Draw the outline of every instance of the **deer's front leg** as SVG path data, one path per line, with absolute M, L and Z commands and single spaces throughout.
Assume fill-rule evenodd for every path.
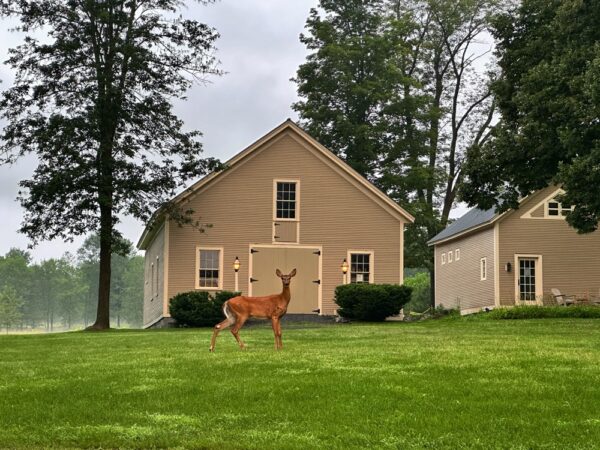
M 281 332 L 280 317 L 275 317 L 273 318 L 272 319 L 272 323 L 275 339 L 275 346 L 276 350 L 282 349 Z

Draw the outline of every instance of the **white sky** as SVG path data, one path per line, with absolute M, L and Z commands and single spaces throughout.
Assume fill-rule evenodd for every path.
M 296 99 L 296 85 L 290 81 L 300 64 L 305 61 L 306 51 L 298 36 L 303 30 L 310 8 L 317 6 L 318 0 L 275 1 L 271 0 L 223 0 L 206 7 L 191 1 L 187 14 L 216 28 L 221 35 L 217 45 L 221 68 L 228 74 L 214 78 L 210 84 L 196 86 L 189 91 L 187 102 L 176 105 L 176 111 L 186 124 L 186 128 L 200 130 L 203 134 L 204 155 L 226 160 L 289 117 L 295 120 L 297 116 L 290 106 Z M 17 232 L 23 217 L 22 209 L 16 200 L 19 181 L 30 177 L 36 165 L 34 157 L 26 157 L 12 167 L 0 166 L 0 255 L 4 254 L 12 247 L 25 248 L 29 243 L 27 237 Z M 73 243 L 58 241 L 43 242 L 31 251 L 35 260 L 61 256 L 65 251 L 75 252 L 85 237 L 77 237 Z M 5 20 L 0 28 L 0 61 L 6 61 L 7 49 L 21 42 L 21 36 L 6 29 L 11 25 Z M 143 224 L 126 217 L 119 227 L 124 236 L 135 243 L 143 230 Z M 10 85 L 13 77 L 9 68 L 2 64 L 0 68 L 1 90 Z M 463 214 L 466 208 L 461 207 L 452 216 Z

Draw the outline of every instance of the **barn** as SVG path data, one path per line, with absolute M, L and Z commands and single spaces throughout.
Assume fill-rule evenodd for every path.
M 177 293 L 198 290 L 209 291 L 230 290 L 241 291 L 243 295 L 258 296 L 281 292 L 281 281 L 275 274 L 277 267 L 287 274 L 296 267 L 297 275 L 292 282 L 288 314 L 335 315 L 334 289 L 342 283 L 386 283 L 401 284 L 403 279 L 404 226 L 414 220 L 411 215 L 289 119 L 227 161 L 225 170 L 207 175 L 172 200 L 180 206 L 194 211 L 194 220 L 204 225 L 202 233 L 194 226 L 180 226 L 158 210 L 139 239 L 138 248 L 145 251 L 144 327 L 158 327 L 170 324 L 169 301 Z

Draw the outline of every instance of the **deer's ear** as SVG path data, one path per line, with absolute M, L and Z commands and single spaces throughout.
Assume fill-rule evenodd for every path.
M 289 275 L 290 277 L 294 277 L 296 274 L 296 269 L 293 269 L 291 273 Z
M 278 269 L 276 269 L 276 274 L 278 277 L 282 277 L 282 272 Z

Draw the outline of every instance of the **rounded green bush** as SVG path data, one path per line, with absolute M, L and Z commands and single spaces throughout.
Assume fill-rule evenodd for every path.
M 398 314 L 404 305 L 410 300 L 412 290 L 409 286 L 386 284 L 349 284 L 337 286 L 335 293 L 335 302 L 339 305 L 338 314 L 342 317 L 355 320 L 377 322 L 383 321 L 388 317 Z
M 172 318 L 176 320 L 177 326 L 190 327 L 200 327 L 213 326 L 224 319 L 222 309 L 223 303 L 231 298 L 238 296 L 240 292 L 221 291 L 212 296 L 208 292 L 202 291 L 191 291 L 177 294 L 170 300 L 169 309 Z

